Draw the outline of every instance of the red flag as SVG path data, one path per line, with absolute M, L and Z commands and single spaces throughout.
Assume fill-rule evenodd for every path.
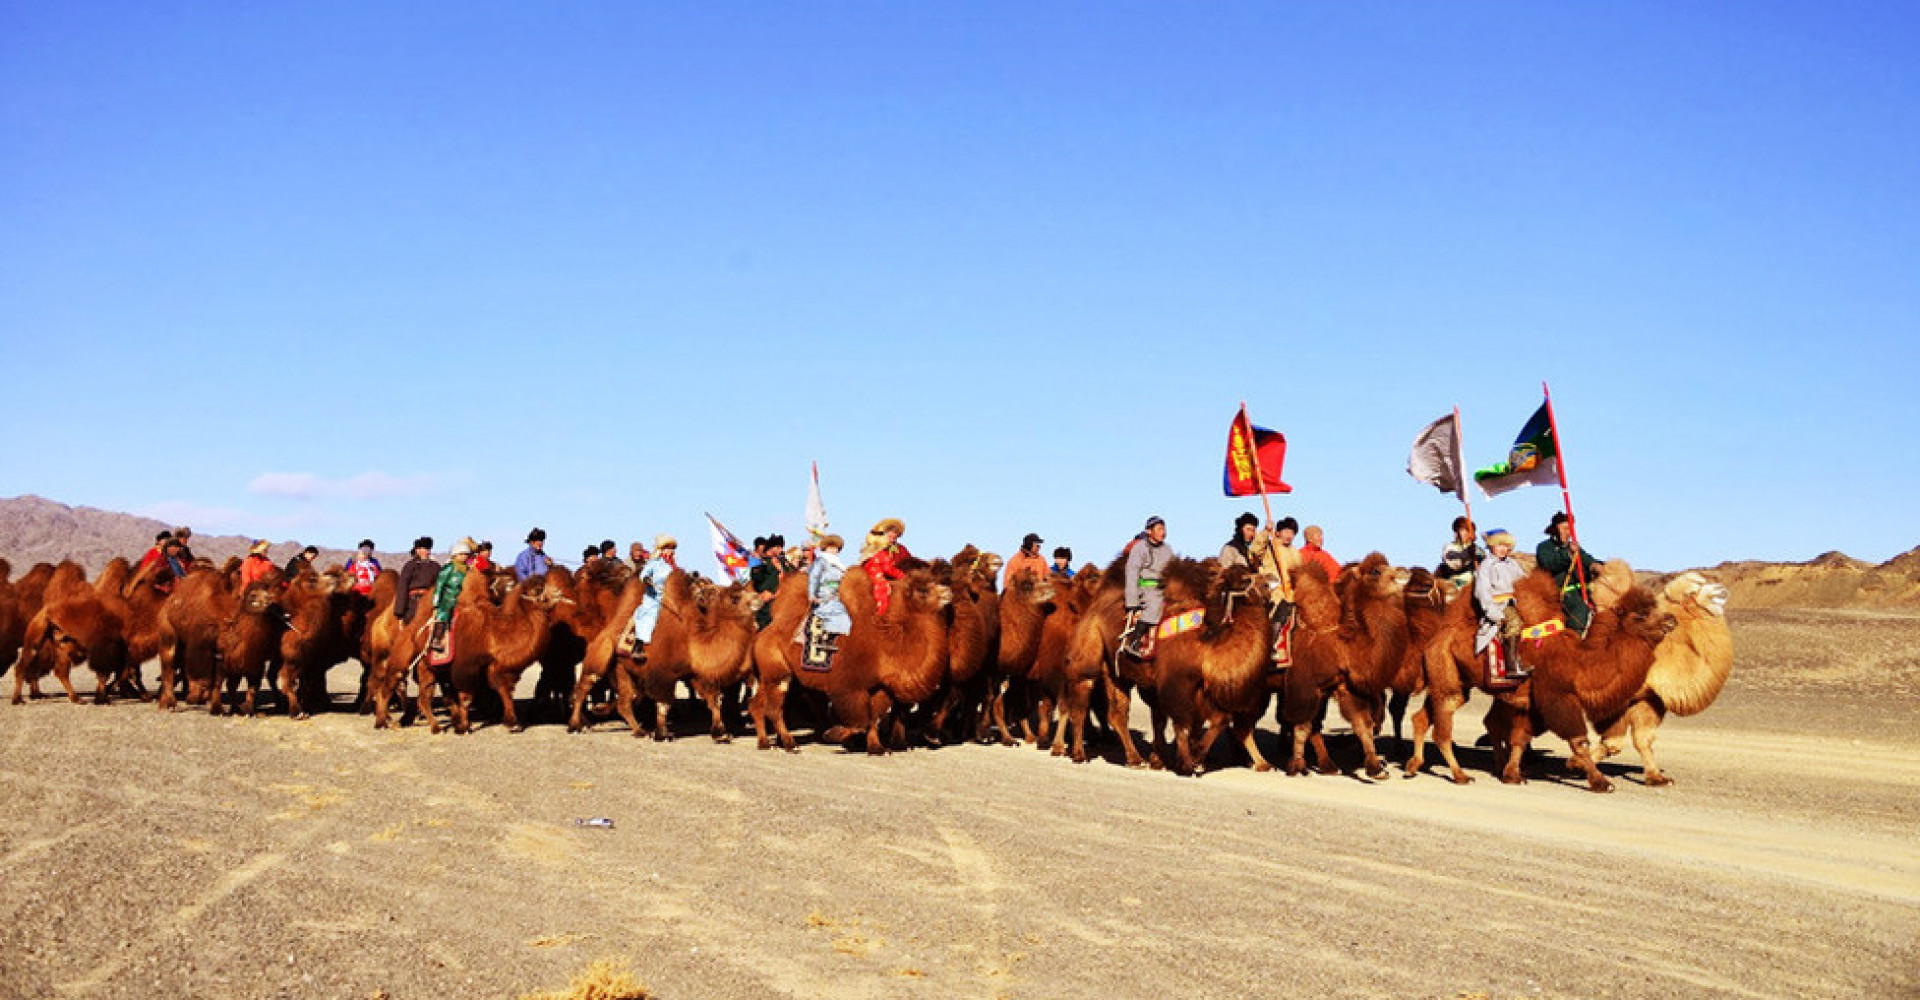
M 1243 496 L 1261 493 L 1290 493 L 1291 489 L 1281 478 L 1286 449 L 1286 438 L 1279 432 L 1252 425 L 1243 406 L 1231 425 L 1224 470 L 1223 485 L 1226 496 Z

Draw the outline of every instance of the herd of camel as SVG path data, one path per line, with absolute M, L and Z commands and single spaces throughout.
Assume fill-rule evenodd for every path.
M 577 733 L 610 704 L 635 734 L 670 739 L 669 714 L 683 684 L 708 707 L 713 738 L 726 742 L 744 703 L 762 748 L 796 746 L 787 722 L 789 693 L 822 740 L 863 745 L 871 753 L 967 738 L 1032 743 L 1085 762 L 1090 715 L 1118 742 L 1128 766 L 1166 766 L 1190 775 L 1241 747 L 1255 770 L 1270 770 L 1253 734 L 1271 708 L 1289 752 L 1288 774 L 1305 773 L 1309 747 L 1321 772 L 1339 772 L 1319 732 L 1331 700 L 1352 726 L 1370 779 L 1388 774 L 1375 742 L 1387 720 L 1399 738 L 1405 708 L 1419 695 L 1405 775 L 1420 773 L 1430 736 L 1456 783 L 1471 781 L 1455 755 L 1452 718 L 1476 687 L 1495 699 L 1485 721 L 1502 781 L 1522 782 L 1521 760 L 1535 732 L 1550 731 L 1569 743 L 1569 765 L 1597 792 L 1613 787 L 1597 766 L 1590 733 L 1601 735 L 1600 758 L 1633 741 L 1649 786 L 1669 783 L 1653 757 L 1654 732 L 1666 713 L 1693 714 L 1712 704 L 1733 665 L 1722 587 L 1688 572 L 1653 594 L 1616 561 L 1592 585 L 1597 611 L 1585 636 L 1563 630 L 1524 644 L 1532 677 L 1516 689 L 1494 691 L 1473 646 L 1477 620 L 1469 597 L 1423 569 L 1397 570 L 1378 552 L 1345 567 L 1334 582 L 1312 565 L 1294 579 L 1296 614 L 1288 668 L 1273 668 L 1264 581 L 1243 567 L 1177 558 L 1165 576 L 1166 616 L 1201 611 L 1201 627 L 1161 639 L 1150 661 L 1123 654 L 1122 563 L 1065 576 L 1021 574 L 999 589 L 1000 557 L 968 547 L 950 559 L 908 562 L 883 619 L 864 573 L 848 574 L 841 595 L 854 623 L 827 670 L 805 669 L 799 634 L 810 608 L 804 571 L 786 574 L 770 598 L 771 623 L 755 628 L 766 595 L 677 570 L 666 581 L 655 635 L 639 658 L 622 651 L 620 637 L 644 594 L 638 576 L 615 560 L 595 572 L 552 571 L 517 583 L 510 569 L 467 574 L 444 655 L 425 655 L 432 601 L 417 601 L 410 621 L 394 617 L 396 574 L 388 569 L 364 595 L 341 568 L 239 584 L 238 559 L 218 568 L 203 560 L 165 592 L 117 558 L 91 582 L 77 563 L 38 564 L 16 581 L 0 559 L 0 666 L 12 663 L 16 705 L 51 674 L 77 702 L 69 672 L 82 663 L 96 673 L 100 703 L 116 694 L 253 714 L 265 681 L 294 718 L 328 708 L 327 670 L 352 658 L 364 666 L 357 705 L 380 727 L 422 719 L 466 734 L 476 710 L 519 732 L 524 714 L 564 718 Z M 1538 570 L 1516 588 L 1516 605 L 1528 626 L 1560 617 L 1559 587 Z M 1135 694 L 1151 711 L 1151 748 L 1143 759 L 1128 722 Z M 540 666 L 532 703 L 514 703 L 522 674 Z M 159 657 L 158 693 L 148 693 L 140 669 Z M 654 711 L 644 726 L 635 706 Z

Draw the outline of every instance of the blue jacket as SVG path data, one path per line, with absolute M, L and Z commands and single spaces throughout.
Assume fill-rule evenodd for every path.
M 516 559 L 514 566 L 517 580 L 524 580 L 531 576 L 544 575 L 550 569 L 551 560 L 545 553 L 535 549 L 530 543 Z

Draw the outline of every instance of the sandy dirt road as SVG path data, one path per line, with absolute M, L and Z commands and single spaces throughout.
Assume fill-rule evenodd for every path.
M 1678 785 L 1647 789 L 1629 760 L 1612 796 L 1557 778 L 1559 748 L 1529 785 L 1508 788 L 1486 773 L 1485 753 L 1462 748 L 1476 783 L 1458 788 L 1433 775 L 1380 782 L 1221 770 L 1198 779 L 1055 759 L 1026 747 L 966 746 L 873 758 L 812 745 L 796 756 L 689 735 L 667 745 L 632 739 L 612 726 L 574 737 L 555 727 L 433 736 L 421 728 L 376 733 L 364 717 L 222 719 L 125 702 L 102 708 L 46 699 L 0 712 L 0 997 L 503 997 L 560 984 L 595 957 L 625 956 L 661 997 L 1634 997 L 1913 997 L 1920 989 L 1920 746 L 1909 705 L 1827 736 L 1847 715 L 1830 699 L 1801 720 L 1795 698 L 1766 680 L 1740 687 L 1738 673 L 1722 707 L 1663 729 L 1661 761 Z M 573 825 L 594 815 L 614 818 L 611 831 Z M 340 667 L 333 687 L 348 690 L 353 667 Z

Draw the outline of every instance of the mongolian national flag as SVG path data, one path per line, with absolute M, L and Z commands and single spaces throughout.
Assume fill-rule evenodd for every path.
M 1282 433 L 1252 425 L 1243 405 L 1231 424 L 1223 477 L 1223 487 L 1226 496 L 1243 496 L 1264 493 L 1290 493 L 1292 488 L 1281 480 L 1287 441 Z
M 1506 461 L 1475 471 L 1474 479 L 1486 495 L 1490 497 L 1518 488 L 1535 485 L 1556 485 L 1559 481 L 1558 454 L 1549 404 L 1544 403 L 1525 424 L 1516 439 Z
M 726 574 L 729 581 L 736 582 L 747 574 L 750 550 L 710 514 L 706 514 L 710 524 L 710 533 L 714 554 L 721 571 Z

